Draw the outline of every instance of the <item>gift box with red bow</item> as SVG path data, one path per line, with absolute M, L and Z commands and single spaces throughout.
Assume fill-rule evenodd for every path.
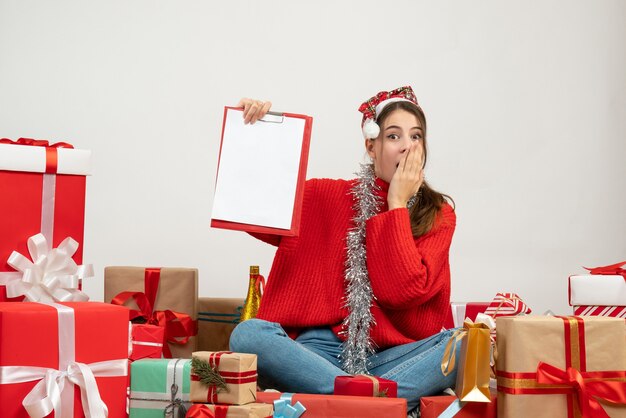
M 569 277 L 569 284 L 568 288 L 569 300 L 570 305 L 575 306 L 619 306 L 626 307 L 626 269 L 623 268 L 626 262 L 621 262 L 613 265 L 591 268 L 587 268 L 590 274 L 582 275 L 573 275 Z
M 256 401 L 257 369 L 257 358 L 256 354 L 237 353 L 225 351 L 219 352 L 207 352 L 201 351 L 193 353 L 191 379 L 190 400 L 195 403 L 203 403 L 237 405 L 249 404 Z
M 77 268 L 82 262 L 86 175 L 91 173 L 91 151 L 73 149 L 72 145 L 63 142 L 51 144 L 46 141 L 21 138 L 16 141 L 0 138 L 0 232 L 0 301 L 18 301 L 24 298 L 31 301 L 57 301 L 78 300 L 68 296 L 64 289 L 69 289 L 69 293 L 79 289 L 81 276 Z M 67 260 L 63 267 L 58 269 L 58 278 L 72 276 L 74 279 L 53 280 L 50 275 L 40 277 L 20 271 L 28 268 L 30 259 L 41 256 L 53 257 L 64 256 Z M 5 286 L 10 283 L 12 290 L 8 298 Z M 29 244 L 30 237 L 35 238 L 36 244 Z
M 115 418 L 126 418 L 126 407 L 128 359 L 128 308 L 96 302 L 79 302 L 44 304 L 38 303 L 14 303 L 0 302 L 0 416 L 13 418 L 40 417 L 104 417 Z
M 131 307 L 131 320 L 158 326 L 164 328 L 164 336 L 163 355 L 168 358 L 190 358 L 196 347 L 197 321 L 196 323 L 198 294 L 197 285 L 197 269 L 185 268 L 106 267 L 104 277 L 105 301 Z
M 497 341 L 498 354 L 496 364 L 498 399 L 498 416 L 515 417 L 549 417 L 553 418 L 581 416 L 598 418 L 607 417 L 623 417 L 626 412 L 626 344 L 624 336 L 624 321 L 616 318 L 594 317 L 530 316 L 498 318 Z

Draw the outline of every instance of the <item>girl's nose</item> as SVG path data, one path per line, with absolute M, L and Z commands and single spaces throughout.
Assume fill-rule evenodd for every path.
M 406 138 L 406 137 L 401 140 L 401 153 L 405 153 L 406 152 L 411 148 L 412 144 L 412 142 L 410 138 Z

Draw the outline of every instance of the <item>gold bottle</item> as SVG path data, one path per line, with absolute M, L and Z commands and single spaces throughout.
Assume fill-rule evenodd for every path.
M 265 284 L 265 278 L 259 274 L 259 266 L 250 266 L 250 271 L 249 286 L 246 299 L 241 314 L 240 321 L 244 321 L 248 319 L 255 318 L 257 314 L 261 301 L 263 288 Z

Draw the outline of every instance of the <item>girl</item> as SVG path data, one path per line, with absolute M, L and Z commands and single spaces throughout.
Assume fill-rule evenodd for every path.
M 449 249 L 456 222 L 455 212 L 444 195 L 430 188 L 423 175 L 426 159 L 426 119 L 409 86 L 378 94 L 361 105 L 365 148 L 372 164 L 362 165 L 358 178 L 353 180 L 312 179 L 306 182 L 303 201 L 299 236 L 293 237 L 253 234 L 257 238 L 278 247 L 257 318 L 239 323 L 230 339 L 231 351 L 257 353 L 260 384 L 289 392 L 332 394 L 335 376 L 366 373 L 397 381 L 398 396 L 407 398 L 409 410 L 418 406 L 420 397 L 435 394 L 454 384 L 455 372 L 444 377 L 440 366 L 445 346 L 453 331 L 440 332 L 450 301 Z M 268 111 L 272 104 L 243 98 L 238 105 L 244 108 L 245 123 L 254 123 Z

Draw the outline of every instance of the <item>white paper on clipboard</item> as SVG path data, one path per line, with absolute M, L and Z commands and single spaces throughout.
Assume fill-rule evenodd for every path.
M 227 108 L 224 121 L 223 133 L 213 207 L 212 218 L 216 220 L 289 230 L 291 227 L 299 175 L 306 119 L 279 115 L 269 115 L 254 124 L 244 124 L 242 109 Z

